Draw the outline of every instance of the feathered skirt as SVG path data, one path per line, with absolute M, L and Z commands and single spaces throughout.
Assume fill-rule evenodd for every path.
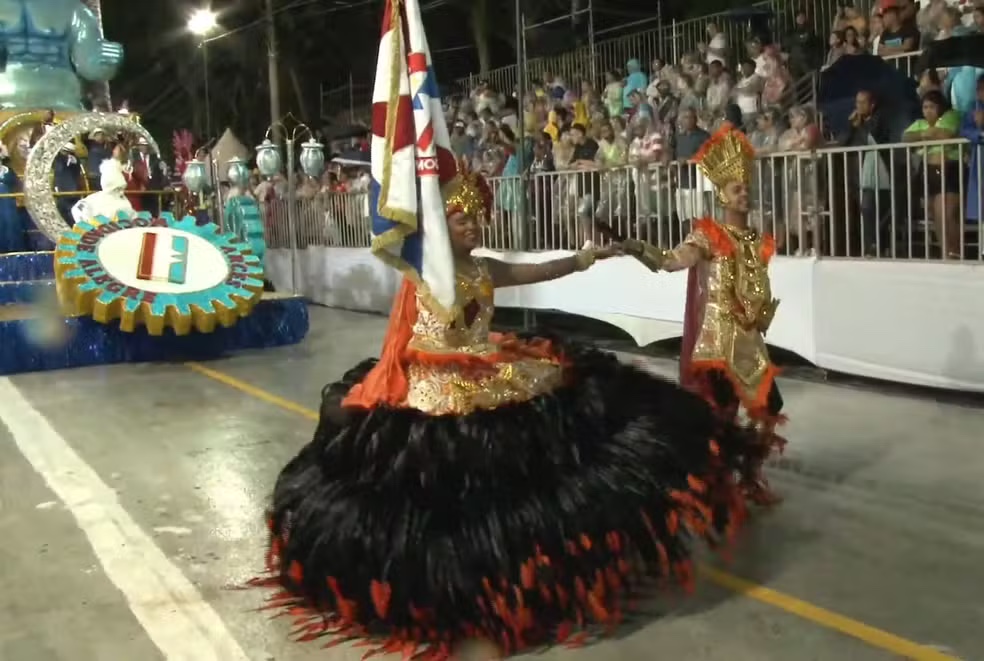
M 407 654 L 406 658 L 445 659 L 463 638 L 485 638 L 506 653 L 553 641 L 568 641 L 617 624 L 633 592 L 650 583 L 692 583 L 691 546 L 697 540 L 716 545 L 732 536 L 744 516 L 744 503 L 734 477 L 756 440 L 754 435 L 715 416 L 702 398 L 595 349 L 567 345 L 563 350 L 569 374 L 563 386 L 527 401 L 461 415 L 429 415 L 413 409 L 379 408 L 370 411 L 341 409 L 341 399 L 374 365 L 367 360 L 324 389 L 320 420 L 313 440 L 283 469 L 276 484 L 270 514 L 269 576 L 257 582 L 281 588 L 269 605 L 293 614 L 298 637 L 307 640 L 328 636 L 329 644 L 359 637 L 377 641 L 376 650 Z

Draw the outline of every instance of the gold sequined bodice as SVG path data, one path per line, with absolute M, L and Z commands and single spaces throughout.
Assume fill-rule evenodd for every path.
M 768 263 L 764 256 L 762 239 L 756 231 L 720 225 L 723 233 L 734 245 L 730 254 L 721 254 L 713 249 L 711 240 L 700 232 L 694 232 L 686 241 L 698 247 L 707 258 L 697 265 L 698 293 L 703 303 L 701 326 L 691 360 L 698 365 L 702 362 L 727 369 L 743 388 L 746 401 L 753 400 L 771 365 L 763 335 L 769 324 L 774 309 L 768 273 Z
M 408 347 L 412 357 L 407 370 L 409 383 L 407 405 L 433 415 L 466 414 L 478 409 L 492 409 L 504 404 L 526 401 L 536 396 L 550 391 L 562 382 L 562 368 L 556 359 L 548 356 L 534 356 L 523 351 L 521 343 L 502 344 L 494 342 L 490 335 L 490 326 L 494 312 L 494 286 L 486 263 L 479 258 L 459 266 L 456 278 L 456 302 L 460 311 L 450 324 L 429 309 L 424 297 L 417 295 L 418 315 Z
M 430 353 L 454 352 L 489 353 L 497 348 L 489 342 L 490 325 L 494 312 L 494 286 L 484 260 L 476 259 L 459 267 L 456 274 L 456 301 L 460 312 L 450 324 L 433 312 L 427 305 L 423 297 L 418 294 L 418 317 L 413 329 L 413 338 L 410 344 L 411 348 Z

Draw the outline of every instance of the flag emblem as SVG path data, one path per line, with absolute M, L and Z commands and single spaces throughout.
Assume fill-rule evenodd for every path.
M 189 250 L 189 241 L 187 237 L 172 234 L 161 234 L 150 231 L 143 234 L 137 267 L 137 279 L 146 281 L 167 282 L 173 284 L 186 284 Z

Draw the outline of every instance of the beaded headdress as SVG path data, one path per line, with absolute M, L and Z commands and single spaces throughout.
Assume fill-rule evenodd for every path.
M 458 173 L 443 186 L 442 192 L 445 202 L 445 212 L 449 216 L 455 213 L 462 213 L 473 217 L 482 222 L 488 222 L 491 213 L 493 201 L 493 194 L 486 180 L 480 174 L 470 172 L 466 163 L 458 163 Z
M 723 189 L 730 182 L 739 181 L 749 185 L 754 164 L 755 150 L 744 134 L 729 123 L 725 123 L 716 133 L 703 144 L 693 159 L 706 177 L 712 182 L 722 202 L 726 202 Z

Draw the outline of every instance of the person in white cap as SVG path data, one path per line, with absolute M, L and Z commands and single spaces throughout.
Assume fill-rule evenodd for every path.
M 103 216 L 107 218 L 114 218 L 118 213 L 123 212 L 133 214 L 135 210 L 126 196 L 127 181 L 124 174 L 123 149 L 117 146 L 111 156 L 100 163 L 100 189 L 79 201 L 71 208 L 71 216 L 75 223 L 91 219 L 97 216 Z

